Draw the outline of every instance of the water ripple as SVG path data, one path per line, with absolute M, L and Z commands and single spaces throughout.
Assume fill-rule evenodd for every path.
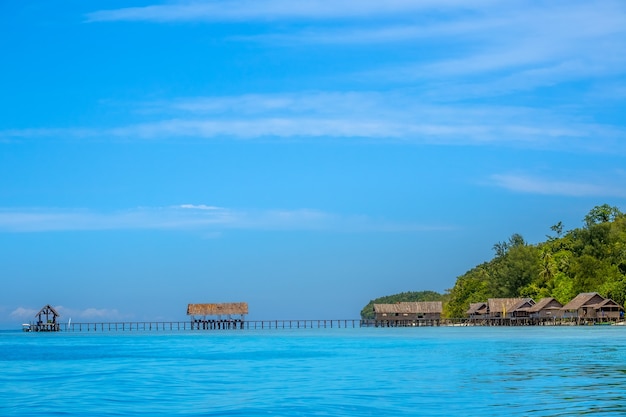
M 577 328 L 551 329 L 449 328 L 420 328 L 416 329 L 347 329 L 282 331 L 149 334 L 73 334 L 33 335 L 17 333 L 0 333 L 0 415 L 5 416 L 276 416 L 409 416 L 492 415 L 523 416 L 626 415 L 626 359 L 622 353 L 626 338 L 625 330 Z

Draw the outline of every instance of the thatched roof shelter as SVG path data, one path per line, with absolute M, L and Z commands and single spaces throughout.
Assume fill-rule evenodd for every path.
M 441 301 L 424 301 L 422 302 L 400 302 L 392 304 L 374 304 L 374 312 L 378 314 L 440 314 L 443 310 Z
M 620 318 L 624 308 L 611 299 L 605 298 L 595 292 L 590 292 L 588 293 L 582 293 L 578 295 L 572 300 L 564 306 L 562 308 L 566 316 L 573 317 L 580 319 L 615 319 Z
M 570 311 L 577 310 L 583 307 L 591 307 L 604 301 L 605 301 L 605 298 L 595 292 L 591 292 L 587 293 L 581 293 L 579 294 L 561 309 Z
M 488 301 L 489 314 L 493 316 L 494 314 L 498 314 L 503 316 L 507 315 L 511 313 L 522 311 L 526 311 L 536 303 L 530 298 L 489 298 Z
M 486 314 L 488 306 L 487 303 L 483 302 L 480 302 L 476 303 L 470 303 L 469 309 L 467 310 L 466 314 L 470 316 L 475 315 L 479 315 Z
M 527 310 L 531 313 L 535 313 L 539 312 L 543 310 L 560 310 L 563 306 L 559 301 L 552 297 L 547 297 L 542 299 L 534 305 Z
M 561 318 L 563 315 L 562 305 L 559 301 L 552 297 L 545 297 L 547 298 L 542 298 L 539 302 L 529 308 L 528 307 L 528 312 L 532 318 L 539 319 L 552 319 Z
M 188 304 L 187 315 L 200 316 L 208 316 L 231 315 L 244 315 L 248 314 L 248 304 L 245 302 L 240 302 L 236 303 L 219 303 L 197 304 Z

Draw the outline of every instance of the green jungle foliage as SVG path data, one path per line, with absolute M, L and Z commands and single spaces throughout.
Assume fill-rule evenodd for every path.
M 418 292 L 405 292 L 393 295 L 380 297 L 370 301 L 361 311 L 361 317 L 364 319 L 373 319 L 374 317 L 373 304 L 393 304 L 399 302 L 433 301 L 443 301 L 446 296 L 433 291 L 420 291 Z
M 454 288 L 447 290 L 449 297 L 443 313 L 448 317 L 463 317 L 472 302 L 485 302 L 488 298 L 511 297 L 530 297 L 537 301 L 544 297 L 553 297 L 564 304 L 568 302 L 581 292 L 597 292 L 601 295 L 612 299 L 623 306 L 626 299 L 626 215 L 617 208 L 606 205 L 593 207 L 584 219 L 584 226 L 564 233 L 561 221 L 550 228 L 555 235 L 547 236 L 547 241 L 534 245 L 526 243 L 521 235 L 515 233 L 505 242 L 494 244 L 495 258 L 475 267 L 457 278 Z
M 486 302 L 488 298 L 529 297 L 537 301 L 545 297 L 553 297 L 564 305 L 581 292 L 597 292 L 601 295 L 612 299 L 623 306 L 626 301 L 626 215 L 617 208 L 605 204 L 594 208 L 584 217 L 584 227 L 565 232 L 561 221 L 551 227 L 553 234 L 548 236 L 546 241 L 536 244 L 528 244 L 520 234 L 513 234 L 507 241 L 496 243 L 493 248 L 495 252 L 494 258 L 475 267 L 458 277 L 454 286 L 443 295 L 433 291 L 407 292 L 378 298 L 369 302 L 361 311 L 362 318 L 374 318 L 373 303 L 391 303 L 411 301 L 444 301 L 444 316 L 449 318 L 464 317 L 470 303 Z

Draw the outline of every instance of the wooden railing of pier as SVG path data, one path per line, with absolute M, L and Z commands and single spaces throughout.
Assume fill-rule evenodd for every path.
M 324 328 L 333 329 L 367 327 L 403 327 L 426 326 L 438 326 L 444 324 L 451 324 L 440 320 L 421 320 L 404 323 L 398 323 L 391 326 L 369 319 L 341 319 L 311 320 L 205 320 L 183 321 L 144 321 L 122 322 L 81 322 L 59 323 L 59 330 L 67 332 L 93 332 L 172 331 L 219 330 L 260 330 L 283 329 L 320 329 Z
M 205 320 L 183 321 L 144 321 L 122 322 L 84 322 L 56 323 L 54 330 L 47 327 L 39 329 L 33 323 L 29 331 L 94 332 L 136 332 L 159 331 L 169 332 L 182 331 L 252 330 L 291 329 L 333 329 L 367 327 L 422 327 L 445 326 L 524 326 L 535 325 L 548 326 L 552 325 L 609 324 L 615 324 L 611 322 L 594 320 L 589 320 L 583 323 L 570 319 L 531 321 L 526 319 L 479 320 L 464 318 L 438 320 L 424 319 L 401 321 L 376 321 L 372 319 L 295 320 Z
M 338 328 L 349 328 L 366 327 L 370 324 L 368 320 L 350 319 L 335 319 L 333 320 L 257 320 L 253 321 L 231 320 L 207 320 L 185 321 L 146 321 L 124 322 L 92 322 L 88 323 L 76 322 L 59 324 L 59 330 L 69 332 L 98 332 L 175 331 L 210 330 L 237 330 L 241 329 L 250 330 L 291 329 Z

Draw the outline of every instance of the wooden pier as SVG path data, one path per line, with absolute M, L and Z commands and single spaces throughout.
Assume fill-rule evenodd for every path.
M 404 321 L 389 321 L 383 322 L 372 319 L 282 320 L 235 320 L 231 319 L 219 320 L 167 321 L 98 322 L 80 322 L 45 324 L 45 325 L 33 323 L 28 331 L 37 332 L 128 332 L 173 332 L 186 331 L 193 332 L 253 330 L 304 329 L 338 329 L 367 327 L 378 328 L 401 327 L 475 326 L 556 326 L 601 325 L 618 324 L 614 321 L 589 320 L 582 322 L 570 319 L 533 321 L 526 319 L 477 320 L 465 318 L 433 320 L 428 319 Z
M 170 332 L 183 331 L 208 331 L 231 330 L 261 330 L 284 329 L 310 329 L 333 328 L 350 328 L 367 327 L 373 325 L 370 321 L 357 319 L 334 319 L 332 320 L 258 320 L 254 321 L 230 320 L 205 320 L 183 321 L 147 321 L 125 322 L 83 322 L 59 323 L 59 331 L 64 332 L 131 332 L 164 331 Z

